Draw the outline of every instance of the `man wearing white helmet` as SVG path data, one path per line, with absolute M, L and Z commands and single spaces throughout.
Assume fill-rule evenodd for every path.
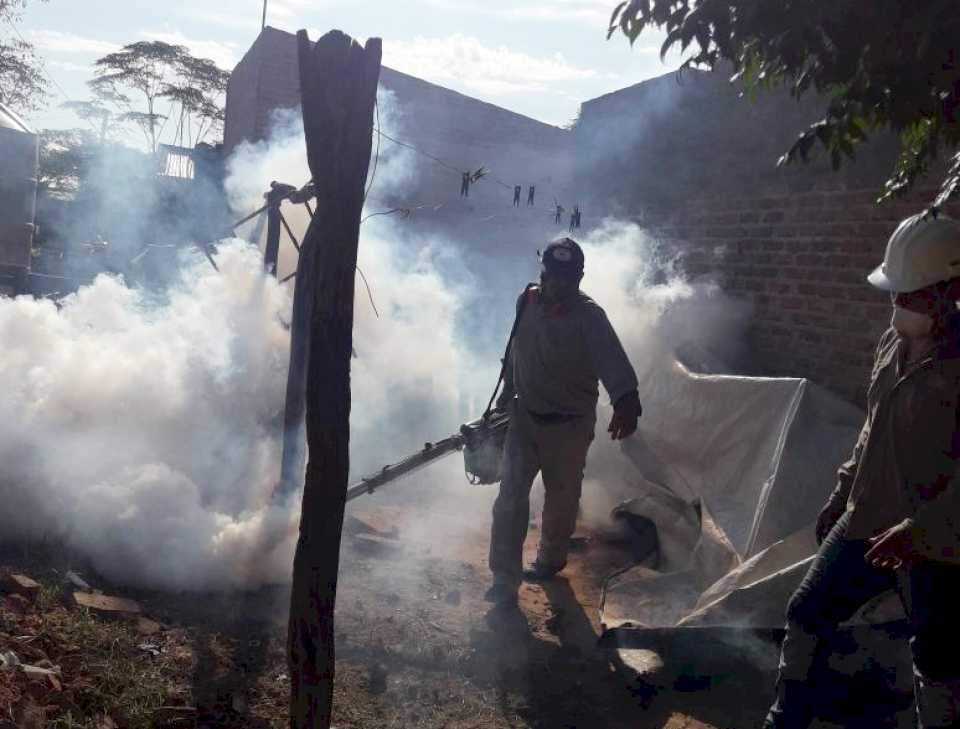
M 960 223 L 934 210 L 904 220 L 889 239 L 883 263 L 867 278 L 874 287 L 890 292 L 893 305 L 891 326 L 879 341 L 869 389 L 866 420 L 850 459 L 839 468 L 837 485 L 815 525 L 820 548 L 809 570 L 787 606 L 787 634 L 782 647 L 776 699 L 765 721 L 765 729 L 798 729 L 808 726 L 824 706 L 829 641 L 840 623 L 852 617 L 868 600 L 894 588 L 900 593 L 911 627 L 918 723 L 922 729 L 960 726 L 960 664 L 955 653 L 960 644 L 960 628 L 952 591 L 960 582 L 960 487 L 956 475 L 960 451 L 958 412 L 960 395 Z

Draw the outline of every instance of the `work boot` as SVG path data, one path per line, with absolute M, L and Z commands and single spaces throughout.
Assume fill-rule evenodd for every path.
M 566 561 L 554 566 L 541 562 L 538 558 L 529 568 L 524 571 L 523 575 L 525 580 L 535 582 L 551 581 L 566 565 Z
M 499 607 L 509 607 L 516 606 L 518 602 L 518 587 L 508 583 L 500 581 L 495 581 L 493 585 L 488 589 L 484 595 L 484 600 L 493 604 Z

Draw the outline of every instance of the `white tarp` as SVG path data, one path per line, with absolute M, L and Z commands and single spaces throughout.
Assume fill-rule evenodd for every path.
M 622 446 L 634 469 L 623 474 L 632 497 L 626 509 L 656 522 L 662 553 L 657 572 L 640 565 L 609 580 L 600 619 L 607 628 L 634 626 L 643 628 L 718 625 L 763 628 L 782 628 L 784 607 L 816 548 L 812 524 L 836 482 L 836 467 L 848 457 L 862 422 L 862 411 L 807 380 L 693 374 L 677 363 L 670 372 L 648 377 L 640 384 L 645 410 L 637 436 Z

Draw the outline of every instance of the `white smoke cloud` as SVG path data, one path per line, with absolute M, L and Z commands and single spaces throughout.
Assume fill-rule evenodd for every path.
M 182 589 L 245 587 L 288 579 L 299 515 L 299 494 L 287 504 L 270 503 L 280 471 L 280 436 L 288 358 L 292 282 L 284 286 L 262 272 L 262 254 L 255 246 L 236 240 L 221 244 L 216 257 L 219 273 L 198 255 L 184 267 L 180 279 L 161 299 L 106 275 L 60 303 L 24 297 L 0 300 L 0 335 L 8 344 L 0 369 L 7 386 L 0 395 L 0 454 L 5 466 L 0 488 L 6 507 L 0 514 L 0 534 L 8 538 L 61 538 L 108 578 L 148 586 Z M 435 428 L 452 431 L 459 425 L 458 396 L 462 362 L 454 322 L 461 301 L 433 264 L 434 247 L 427 244 L 408 252 L 385 238 L 390 222 L 375 219 L 364 228 L 359 261 L 373 289 L 378 315 L 359 282 L 356 312 L 352 432 L 357 474 L 399 457 L 435 436 Z M 280 123 L 271 142 L 245 148 L 233 159 L 228 187 L 238 214 L 259 205 L 271 179 L 302 182 L 308 177 L 301 127 Z M 375 179 L 381 190 L 403 178 L 403 152 L 383 152 Z M 306 228 L 306 211 L 285 205 L 285 214 L 301 240 Z M 280 274 L 295 270 L 296 250 L 286 241 Z M 389 122 L 392 112 L 381 109 L 381 123 Z
M 187 261 L 179 281 L 160 299 L 105 275 L 58 305 L 25 297 L 0 300 L 0 336 L 7 346 L 0 364 L 0 453 L 5 469 L 0 479 L 0 534 L 14 538 L 56 536 L 87 557 L 100 572 L 113 579 L 155 587 L 185 589 L 247 587 L 288 580 L 299 513 L 299 495 L 286 504 L 270 504 L 279 473 L 280 436 L 288 354 L 292 287 L 263 274 L 260 250 L 239 240 L 219 246 L 217 274 L 202 257 Z M 457 329 L 461 315 L 475 303 L 456 260 L 457 239 L 399 237 L 394 219 L 376 216 L 362 227 L 358 263 L 370 283 L 378 317 L 358 279 L 355 311 L 351 451 L 354 479 L 454 431 L 464 419 L 479 415 L 495 379 L 501 351 L 477 353 L 470 332 Z M 584 237 L 588 272 L 583 286 L 607 311 L 637 369 L 662 367 L 677 344 L 695 340 L 705 349 L 736 337 L 738 315 L 709 283 L 693 285 L 664 271 L 654 248 L 637 227 L 610 221 Z M 260 206 L 271 179 L 300 185 L 309 177 L 302 132 L 295 114 L 279 120 L 270 141 L 241 147 L 230 161 L 227 189 L 238 216 Z M 462 465 L 455 456 L 396 488 L 396 498 L 456 502 L 465 519 L 487 514 L 497 490 L 462 487 Z M 416 172 L 417 161 L 401 146 L 382 147 L 368 213 L 377 211 L 376 193 L 387 194 Z M 380 94 L 380 124 L 390 133 L 405 117 L 388 95 Z M 284 214 L 301 240 L 308 224 L 304 208 L 286 205 Z M 592 451 L 590 472 L 598 479 L 596 465 L 620 459 L 618 452 L 598 443 Z M 288 241 L 281 246 L 280 277 L 295 270 L 297 253 Z M 517 293 L 505 279 L 478 282 L 511 302 Z M 422 518 L 403 533 L 431 540 L 431 520 Z M 599 420 L 602 435 L 610 409 L 604 406 Z
M 22 297 L 0 300 L 0 333 L 6 345 L 0 375 L 8 385 L 0 395 L 0 446 L 4 468 L 0 483 L 6 507 L 0 513 L 0 532 L 9 537 L 58 537 L 91 559 L 105 576 L 141 584 L 193 588 L 244 584 L 252 567 L 234 539 L 238 532 L 255 532 L 276 479 L 278 444 L 275 425 L 281 412 L 288 337 L 281 322 L 289 307 L 288 293 L 262 274 L 258 252 L 238 240 L 222 246 L 217 257 L 220 274 L 202 260 L 185 266 L 181 279 L 160 302 L 114 278 L 103 275 L 61 303 Z

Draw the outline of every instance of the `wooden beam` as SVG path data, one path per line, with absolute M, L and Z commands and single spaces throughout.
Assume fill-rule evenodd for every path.
M 350 364 L 352 345 L 355 270 L 363 196 L 372 143 L 373 115 L 382 52 L 380 39 L 369 39 L 364 48 L 340 31 L 328 32 L 313 46 L 305 31 L 298 32 L 300 84 L 308 162 L 317 192 L 317 208 L 303 242 L 296 286 L 310 301 L 303 311 L 309 322 L 304 347 L 307 354 L 305 388 L 308 461 L 303 495 L 300 531 L 294 563 L 288 642 L 291 683 L 291 727 L 297 729 L 330 728 L 335 669 L 334 622 L 339 553 L 349 469 Z

